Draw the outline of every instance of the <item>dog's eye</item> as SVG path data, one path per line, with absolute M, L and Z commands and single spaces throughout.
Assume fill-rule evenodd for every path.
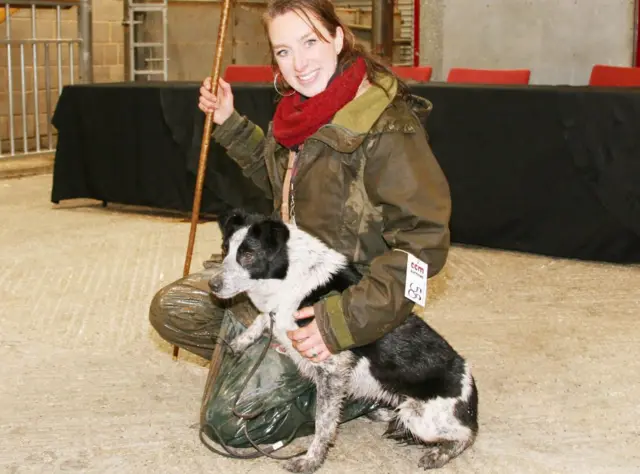
M 251 263 L 253 262 L 255 258 L 255 254 L 254 252 L 249 250 L 246 250 L 242 252 L 240 257 L 243 263 Z

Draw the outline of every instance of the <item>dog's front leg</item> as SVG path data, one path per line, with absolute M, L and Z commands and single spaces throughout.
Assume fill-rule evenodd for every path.
M 257 341 L 262 335 L 267 327 L 269 322 L 269 314 L 261 313 L 256 318 L 252 324 L 241 334 L 234 339 L 229 345 L 233 352 L 236 354 L 244 352 L 247 348 Z
M 315 435 L 306 454 L 287 461 L 285 468 L 291 472 L 300 473 L 310 473 L 316 471 L 324 462 L 330 445 L 335 437 L 340 419 L 342 407 L 346 393 L 347 379 L 335 373 L 329 373 L 323 370 L 319 370 L 316 384 L 317 388 L 317 397 L 315 419 Z

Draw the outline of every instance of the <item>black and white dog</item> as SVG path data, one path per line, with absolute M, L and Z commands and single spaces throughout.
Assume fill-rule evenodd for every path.
M 317 387 L 315 435 L 306 454 L 287 461 L 285 467 L 292 472 L 313 472 L 323 464 L 329 447 L 336 434 L 344 401 L 348 397 L 379 401 L 390 408 L 379 410 L 378 419 L 390 422 L 386 434 L 393 439 L 426 446 L 426 452 L 418 464 L 425 469 L 440 467 L 461 453 L 474 442 L 478 430 L 477 415 L 478 397 L 474 380 L 467 364 L 445 340 L 416 315 L 412 315 L 401 325 L 374 343 L 335 354 L 323 362 L 315 363 L 301 356 L 293 347 L 285 332 L 299 328 L 293 315 L 299 308 L 312 304 L 313 300 L 333 289 L 342 291 L 359 280 L 360 276 L 343 255 L 333 250 L 314 237 L 296 227 L 272 218 L 233 212 L 222 226 L 225 256 L 220 273 L 211 279 L 209 286 L 216 296 L 227 299 L 244 291 L 261 313 L 246 331 L 229 344 L 234 351 L 242 351 L 259 339 L 270 324 L 270 313 L 274 316 L 273 334 L 303 375 L 313 380 Z

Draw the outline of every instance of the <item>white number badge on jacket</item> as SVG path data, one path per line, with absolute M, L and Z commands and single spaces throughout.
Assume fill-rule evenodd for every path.
M 407 263 L 405 289 L 405 297 L 423 307 L 425 306 L 426 302 L 427 285 L 428 265 L 423 261 L 408 253 L 407 254 Z

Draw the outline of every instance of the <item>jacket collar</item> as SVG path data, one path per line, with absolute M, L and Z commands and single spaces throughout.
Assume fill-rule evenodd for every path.
M 358 93 L 356 97 L 336 113 L 331 123 L 336 126 L 345 128 L 354 134 L 366 134 L 371 128 L 395 97 L 397 92 L 397 82 L 393 76 L 381 76 L 379 80 L 380 87 L 370 84 L 365 77 L 361 86 L 364 90 Z
M 348 153 L 352 152 L 362 144 L 363 140 L 387 107 L 391 104 L 397 94 L 397 82 L 393 76 L 382 76 L 379 81 L 382 88 L 370 84 L 365 78 L 356 97 L 336 113 L 331 123 L 320 128 L 312 137 L 324 143 L 340 152 Z

